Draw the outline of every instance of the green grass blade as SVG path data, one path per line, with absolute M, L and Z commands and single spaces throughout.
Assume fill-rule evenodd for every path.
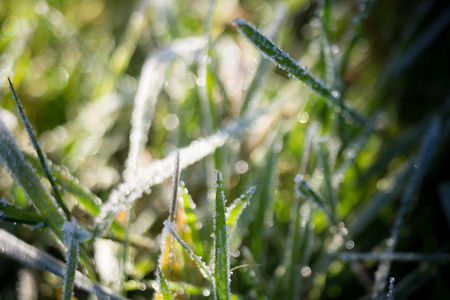
M 315 77 L 304 68 L 299 65 L 298 62 L 293 59 L 267 38 L 263 35 L 252 25 L 240 19 L 236 19 L 233 23 L 239 27 L 241 33 L 262 53 L 264 57 L 273 61 L 276 65 L 285 70 L 294 77 L 308 85 L 314 92 L 328 100 L 331 105 L 343 108 L 340 110 L 359 123 L 366 123 L 365 118 L 344 103 L 341 105 L 340 93 L 333 91 L 319 79 Z
M 259 200 L 257 206 L 258 204 L 255 214 L 255 219 L 251 225 L 250 229 L 251 245 L 250 249 L 257 262 L 261 262 L 263 251 L 263 246 L 264 236 L 266 231 L 265 224 L 268 218 L 272 217 L 273 207 L 274 183 L 276 180 L 275 172 L 277 163 L 277 156 L 274 149 L 277 142 L 280 141 L 278 137 L 274 137 L 269 150 L 266 154 L 265 159 L 266 163 L 262 166 L 262 170 L 258 181 L 261 188 L 258 193 Z
M 256 186 L 252 186 L 246 191 L 247 192 L 236 199 L 233 202 L 229 207 L 227 211 L 226 218 L 226 224 L 231 227 L 230 230 L 237 225 L 238 220 L 243 211 L 248 205 L 253 195 L 256 190 Z
M 201 238 L 200 237 L 198 229 L 200 224 L 195 210 L 196 206 L 183 182 L 180 182 L 181 190 L 181 195 L 183 202 L 184 210 L 186 215 L 186 219 L 195 248 L 196 254 L 197 252 L 200 257 L 204 257 L 204 252 Z
M 356 16 L 354 20 L 354 26 L 349 44 L 347 48 L 342 57 L 340 65 L 340 73 L 342 77 L 348 64 L 349 59 L 352 51 L 356 45 L 359 38 L 361 34 L 363 22 L 366 18 L 376 0 L 362 0 L 360 6 L 359 5 L 360 10 Z
M 12 135 L 0 119 L 0 161 L 9 171 L 11 175 L 22 188 L 28 197 L 33 203 L 41 215 L 45 219 L 45 223 L 49 225 L 59 238 L 62 238 L 62 234 L 61 227 L 65 220 L 63 212 L 58 210 L 55 201 L 45 186 L 41 183 L 40 179 L 33 168 L 25 159 L 21 151 L 18 147 Z
M 158 295 L 156 295 L 156 299 L 159 299 L 170 300 L 174 299 L 173 295 L 169 288 L 169 286 L 160 267 L 157 267 L 157 280 L 159 284 L 159 291 L 157 291 Z
M 16 206 L 11 204 L 3 197 L 0 201 L 0 221 L 10 222 L 14 222 L 26 224 L 36 227 L 46 226 L 44 218 L 39 215 L 35 213 Z
M 210 48 L 210 38 L 211 20 L 216 1 L 214 0 L 210 0 L 206 17 L 204 24 L 203 37 L 205 41 L 205 44 L 202 50 L 200 51 L 198 59 L 198 69 L 197 73 L 199 82 L 200 83 L 197 88 L 200 101 L 202 114 L 203 118 L 203 128 L 208 136 L 213 132 L 213 123 L 212 104 L 209 98 L 207 88 L 208 81 L 207 70 L 208 52 Z
M 66 216 L 69 221 L 71 220 L 71 214 L 63 200 L 59 190 L 54 180 L 49 167 L 42 151 L 35 136 L 34 137 L 34 132 L 28 119 L 26 116 L 23 108 L 20 101 L 17 96 L 12 83 L 8 77 L 8 79 L 13 98 L 15 101 L 17 108 L 17 110 L 25 126 L 30 140 L 37 154 L 47 177 L 50 183 L 55 196 L 57 202 L 64 212 Z
M 332 183 L 333 179 L 332 178 L 332 172 L 330 159 L 330 153 L 328 147 L 330 141 L 326 138 L 318 141 L 316 145 L 316 151 L 321 167 L 322 165 L 324 176 L 324 183 L 326 198 L 331 208 L 331 212 L 335 219 L 339 219 L 337 212 L 337 208 L 338 202 L 337 195 Z
M 225 203 L 226 201 L 222 185 L 223 181 L 221 172 L 216 170 L 216 193 L 215 202 L 214 225 L 214 275 L 215 295 L 216 299 L 224 300 L 225 299 L 230 299 L 230 275 L 229 249 L 227 227 L 226 222 Z
M 309 183 L 304 180 L 302 175 L 298 174 L 297 175 L 294 180 L 296 184 L 295 187 L 297 193 L 300 197 L 311 200 L 320 208 L 322 209 L 322 210 L 327 216 L 331 224 L 337 226 L 337 221 L 331 210 L 330 206 L 326 204 L 322 198 L 314 191 L 310 188 Z

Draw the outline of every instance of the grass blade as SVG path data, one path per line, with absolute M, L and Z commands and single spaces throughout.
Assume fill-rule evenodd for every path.
M 165 73 L 168 65 L 177 57 L 181 57 L 187 61 L 192 60 L 193 54 L 202 49 L 206 42 L 201 38 L 188 38 L 174 41 L 168 47 L 163 48 L 147 58 L 142 68 L 141 77 L 134 101 L 134 107 L 131 122 L 132 126 L 129 139 L 130 143 L 129 151 L 126 163 L 126 168 L 123 174 L 126 181 L 134 179 L 134 176 L 139 163 L 140 156 L 147 141 L 148 134 L 153 118 L 157 98 L 163 87 Z
M 196 264 L 199 270 L 203 277 L 207 279 L 212 283 L 213 283 L 213 276 L 211 271 L 209 267 L 203 262 L 201 257 L 197 256 L 194 252 L 181 238 L 178 234 L 175 229 L 175 224 L 171 223 L 170 222 L 166 220 L 164 223 L 165 227 L 166 230 L 179 242 L 182 247 L 191 258 Z
M 413 163 L 415 167 L 413 170 L 401 199 L 400 207 L 391 232 L 389 245 L 385 252 L 389 254 L 393 253 L 397 243 L 400 228 L 414 196 L 417 192 L 426 173 L 428 165 L 429 165 L 436 151 L 441 128 L 441 122 L 439 118 L 434 118 L 430 125 L 422 140 L 421 147 L 418 154 Z M 384 260 L 379 266 L 376 272 L 373 297 L 377 297 L 384 291 L 389 273 L 391 264 L 391 260 Z
M 236 19 L 233 23 L 239 27 L 241 33 L 262 53 L 264 57 L 273 61 L 276 65 L 285 70 L 294 77 L 308 85 L 314 92 L 328 100 L 331 105 L 342 108 L 342 112 L 346 113 L 350 117 L 359 123 L 366 123 L 366 119 L 343 102 L 342 107 L 339 92 L 333 91 L 319 79 L 315 77 L 304 68 L 299 65 L 298 62 L 293 59 L 267 38 L 263 35 L 252 25 L 240 19 Z
M 157 291 L 156 299 L 159 299 L 170 300 L 174 299 L 173 295 L 170 290 L 169 287 L 169 286 L 160 267 L 157 267 L 157 280 L 159 284 L 159 291 Z
M 223 181 L 221 172 L 216 170 L 216 192 L 215 203 L 214 226 L 214 264 L 215 268 L 214 273 L 215 297 L 220 300 L 230 299 L 230 275 L 229 249 L 225 209 L 225 204 L 226 200 L 222 186 Z
M 62 228 L 64 232 L 64 242 L 68 249 L 66 256 L 66 263 L 63 281 L 63 291 L 61 297 L 62 300 L 71 300 L 73 296 L 74 292 L 75 276 L 78 265 L 79 255 L 79 242 L 85 240 L 89 237 L 89 233 L 85 230 L 80 230 L 75 219 L 71 222 L 65 221 Z
M 210 100 L 208 96 L 207 85 L 207 69 L 208 53 L 210 46 L 210 38 L 211 20 L 216 1 L 214 0 L 210 0 L 206 17 L 204 24 L 203 37 L 205 41 L 205 44 L 202 50 L 200 51 L 198 59 L 198 73 L 197 71 L 198 79 L 198 94 L 200 101 L 203 118 L 203 127 L 207 135 L 210 135 L 213 131 L 213 117 L 211 104 Z
M 247 192 L 236 199 L 234 201 L 229 207 L 227 210 L 226 219 L 226 224 L 231 227 L 230 230 L 231 232 L 233 229 L 233 227 L 237 226 L 237 223 L 239 218 L 243 211 L 247 206 L 250 202 L 250 200 L 256 190 L 256 186 L 251 186 L 247 191 Z
M 26 224 L 36 227 L 46 226 L 44 218 L 39 215 L 35 213 L 16 206 L 11 204 L 3 197 L 0 201 L 0 221 L 10 222 L 14 222 Z
M 64 263 L 61 261 L 56 259 L 45 252 L 38 249 L 24 242 L 2 229 L 0 229 L 0 244 L 1 254 L 5 255 L 17 261 L 26 265 L 48 271 L 62 278 L 64 277 L 65 267 Z M 125 298 L 111 291 L 110 289 L 91 281 L 84 275 L 77 270 L 75 273 L 74 285 L 79 288 L 87 292 L 95 295 L 102 299 L 124 300 Z
M 22 153 L 18 147 L 12 135 L 0 119 L 0 161 L 9 171 L 11 175 L 22 188 L 28 197 L 33 203 L 44 219 L 45 223 L 49 225 L 60 239 L 62 235 L 61 227 L 64 222 L 64 216 L 62 212 L 57 210 L 56 202 L 47 189 L 41 182 L 35 171 L 29 163 L 25 159 Z
M 195 246 L 196 253 L 201 257 L 204 255 L 203 245 L 198 230 L 200 224 L 195 210 L 196 206 L 183 182 L 180 182 L 181 190 L 181 196 L 183 200 L 184 209 L 186 216 L 186 220 L 189 227 L 191 236 L 192 236 L 192 240 Z
M 329 140 L 325 139 L 317 141 L 316 146 L 316 152 L 320 163 L 323 169 L 325 190 L 327 200 L 330 205 L 331 209 L 331 213 L 332 213 L 335 219 L 339 219 L 337 212 L 338 201 L 335 190 L 332 183 L 333 179 L 332 174 L 329 148 L 328 150 Z
M 8 77 L 8 79 L 13 98 L 15 101 L 17 108 L 17 110 L 25 126 L 30 140 L 38 156 L 44 170 L 45 174 L 49 181 L 51 185 L 56 200 L 59 205 L 63 210 L 66 216 L 69 221 L 71 220 L 71 216 L 70 212 L 62 199 L 62 197 L 54 180 L 49 167 L 42 151 L 35 136 L 34 137 L 34 132 L 28 119 L 26 116 L 23 108 L 20 101 L 17 96 L 12 83 Z

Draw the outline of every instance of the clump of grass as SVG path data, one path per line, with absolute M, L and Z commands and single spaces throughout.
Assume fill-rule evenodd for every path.
M 450 129 L 450 101 L 438 88 L 430 99 L 443 99 L 409 125 L 404 115 L 413 105 L 392 105 L 390 95 L 401 95 L 390 81 L 407 82 L 411 75 L 406 69 L 424 65 L 419 54 L 432 48 L 448 22 L 448 8 L 433 22 L 427 23 L 434 6 L 424 2 L 399 31 L 400 40 L 389 53 L 382 52 L 383 44 L 393 43 L 383 34 L 371 34 L 375 23 L 384 1 L 362 1 L 357 10 L 345 2 L 319 1 L 308 6 L 301 2 L 283 1 L 275 3 L 209 1 L 201 19 L 189 1 L 138 2 L 133 9 L 100 1 L 92 2 L 93 7 L 51 6 L 44 2 L 26 4 L 34 8 L 22 17 L 14 10 L 15 4 L 5 6 L 10 16 L 0 15 L 2 22 L 2 76 L 9 72 L 18 88 L 0 78 L 14 102 L 3 101 L 4 108 L 18 107 L 16 117 L 3 108 L 0 112 L 0 162 L 9 174 L 1 172 L 0 253 L 28 267 L 39 269 L 35 294 L 62 293 L 61 298 L 83 297 L 79 289 L 103 299 L 133 299 L 137 297 L 160 299 L 311 299 L 342 298 L 403 299 L 416 292 L 432 297 L 449 291 L 433 281 L 449 267 L 448 241 L 435 232 L 445 222 L 450 225 L 448 180 L 442 178 Z M 119 11 L 129 15 L 121 30 L 103 28 L 90 32 L 97 19 L 115 17 Z M 29 153 L 16 120 L 20 118 L 36 155 Z M 37 113 L 30 107 L 44 105 L 46 96 L 53 100 Z M 41 45 L 45 55 L 28 57 L 38 52 L 35 44 Z M 33 66 L 33 76 L 21 70 L 21 66 Z M 16 285 L 6 282 L 1 290 L 14 290 Z M 47 271 L 62 279 L 50 282 Z M 10 270 L 14 263 L 7 259 L 4 270 Z M 417 264 L 417 268 L 405 268 L 403 263 Z M 65 264 L 51 255 L 65 256 Z M 434 202 L 434 190 L 438 190 L 440 199 Z M 85 16 L 75 23 L 72 15 Z M 125 22 L 119 17 L 110 24 Z M 396 10 L 382 9 L 388 15 Z

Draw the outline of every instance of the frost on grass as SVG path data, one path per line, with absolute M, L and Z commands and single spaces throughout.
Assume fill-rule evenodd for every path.
M 31 200 L 47 223 L 58 236 L 62 237 L 61 227 L 64 221 L 63 212 L 59 210 L 56 202 L 47 189 L 41 182 L 35 170 L 25 159 L 22 152 L 18 147 L 11 133 L 0 119 L 0 161 L 3 166 L 7 168 L 11 176 L 19 186 L 20 185 L 27 196 Z
M 213 276 L 211 271 L 209 267 L 202 261 L 202 257 L 195 255 L 195 254 L 191 248 L 189 247 L 185 241 L 183 241 L 176 231 L 175 226 L 175 224 L 170 222 L 167 220 L 165 221 L 164 222 L 164 229 L 168 231 L 180 244 L 182 247 L 196 264 L 199 270 L 203 277 L 207 279 L 212 283 L 213 283 Z
M 292 76 L 303 82 L 311 88 L 316 93 L 320 96 L 325 97 L 329 103 L 341 109 L 343 113 L 360 123 L 364 123 L 367 121 L 359 113 L 350 108 L 347 104 L 342 101 L 338 92 L 332 90 L 324 83 L 319 79 L 315 77 L 304 68 L 300 66 L 298 62 L 293 59 L 265 36 L 251 24 L 246 22 L 241 19 L 237 19 L 233 23 L 239 27 L 240 32 L 253 44 L 255 48 L 259 49 L 264 57 L 272 61 L 279 67 L 287 71 Z
M 146 192 L 149 193 L 152 186 L 161 183 L 171 175 L 173 167 L 173 162 L 177 153 L 173 152 L 165 158 L 153 162 L 137 174 L 134 179 L 121 184 L 110 194 L 108 201 L 102 206 L 97 222 L 97 234 L 109 228 L 114 217 L 118 213 L 122 210 L 126 209 Z M 205 139 L 201 138 L 192 142 L 189 146 L 179 149 L 180 156 L 183 158 L 180 162 L 180 170 L 181 170 L 211 154 L 218 147 L 222 147 L 228 138 L 228 134 L 219 132 Z
M 76 220 L 72 218 L 72 221 L 65 221 L 62 227 L 63 235 L 63 240 L 68 249 L 65 259 L 66 259 L 66 264 L 64 273 L 63 284 L 63 290 L 62 294 L 61 299 L 66 300 L 72 299 L 74 291 L 75 277 L 76 271 L 78 266 L 79 254 L 79 242 L 83 241 L 89 238 L 89 234 L 86 230 L 78 228 Z
M 256 186 L 251 186 L 247 191 L 246 193 L 241 195 L 241 196 L 234 200 L 232 204 L 227 208 L 227 212 L 226 217 L 227 217 L 226 224 L 229 226 L 236 226 L 239 218 L 243 211 L 248 205 L 253 195 L 256 190 Z
M 181 39 L 173 42 L 168 46 L 158 51 L 147 58 L 143 65 L 136 95 L 134 101 L 134 109 L 132 114 L 131 123 L 132 127 L 130 135 L 130 146 L 123 178 L 127 181 L 133 179 L 139 162 L 139 158 L 144 147 L 147 141 L 148 134 L 152 121 L 157 98 L 162 89 L 166 70 L 169 64 L 177 57 L 181 57 L 185 61 L 190 62 L 195 58 L 195 54 L 203 48 L 206 43 L 204 38 L 193 38 Z
M 37 268 L 48 271 L 62 278 L 64 277 L 65 270 L 65 266 L 63 262 L 54 258 L 47 253 L 36 248 L 22 241 L 6 231 L 0 228 L 0 243 L 1 255 L 5 255 L 19 262 L 34 268 Z M 110 289 L 93 282 L 80 272 L 76 271 L 75 274 L 74 285 L 78 288 L 95 295 L 102 299 L 124 300 L 125 298 L 111 291 Z
M 189 192 L 185 186 L 184 182 L 180 182 L 181 191 L 181 195 L 183 202 L 184 209 L 186 216 L 186 220 L 189 227 L 193 242 L 195 246 L 195 250 L 201 257 L 204 254 L 202 242 L 197 228 L 201 228 L 201 224 L 198 219 L 197 214 L 195 209 L 196 205 L 190 196 Z
M 156 295 L 156 299 L 160 299 L 169 300 L 174 299 L 173 295 L 170 290 L 169 287 L 169 286 L 160 267 L 157 267 L 157 276 L 158 288 L 158 292 L 157 290 L 158 295 Z
M 214 275 L 215 295 L 217 299 L 230 299 L 230 274 L 229 249 L 227 229 L 226 221 L 225 206 L 226 201 L 222 185 L 223 181 L 221 172 L 217 170 L 215 174 L 216 178 L 216 182 L 215 186 L 216 190 L 214 224 L 214 268 L 215 266 Z
M 395 281 L 394 277 L 391 277 L 389 280 L 389 286 L 387 295 L 387 299 L 390 300 L 394 300 L 394 295 L 395 291 L 394 286 Z
M 52 175 L 48 164 L 43 152 L 42 151 L 36 138 L 33 130 L 31 124 L 26 116 L 25 112 L 19 99 L 17 96 L 12 83 L 8 77 L 8 79 L 13 98 L 15 100 L 17 111 L 21 118 L 24 124 L 30 140 L 39 158 L 41 164 L 44 170 L 45 174 L 49 181 L 55 196 L 57 202 L 64 212 L 67 218 L 67 219 L 71 220 L 71 216 L 70 212 L 62 199 L 61 193 L 60 193 Z

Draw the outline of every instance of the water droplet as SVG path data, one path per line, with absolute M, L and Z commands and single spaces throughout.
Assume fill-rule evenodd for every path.
M 347 241 L 345 245 L 346 248 L 350 250 L 351 249 L 353 249 L 355 245 L 354 241 L 350 240 L 351 241 Z
M 310 276 L 312 272 L 311 273 L 311 268 L 308 266 L 304 266 L 301 270 L 301 275 L 304 277 L 308 277 Z
M 309 119 L 309 114 L 307 112 L 303 111 L 298 114 L 297 118 L 300 123 L 306 123 Z

